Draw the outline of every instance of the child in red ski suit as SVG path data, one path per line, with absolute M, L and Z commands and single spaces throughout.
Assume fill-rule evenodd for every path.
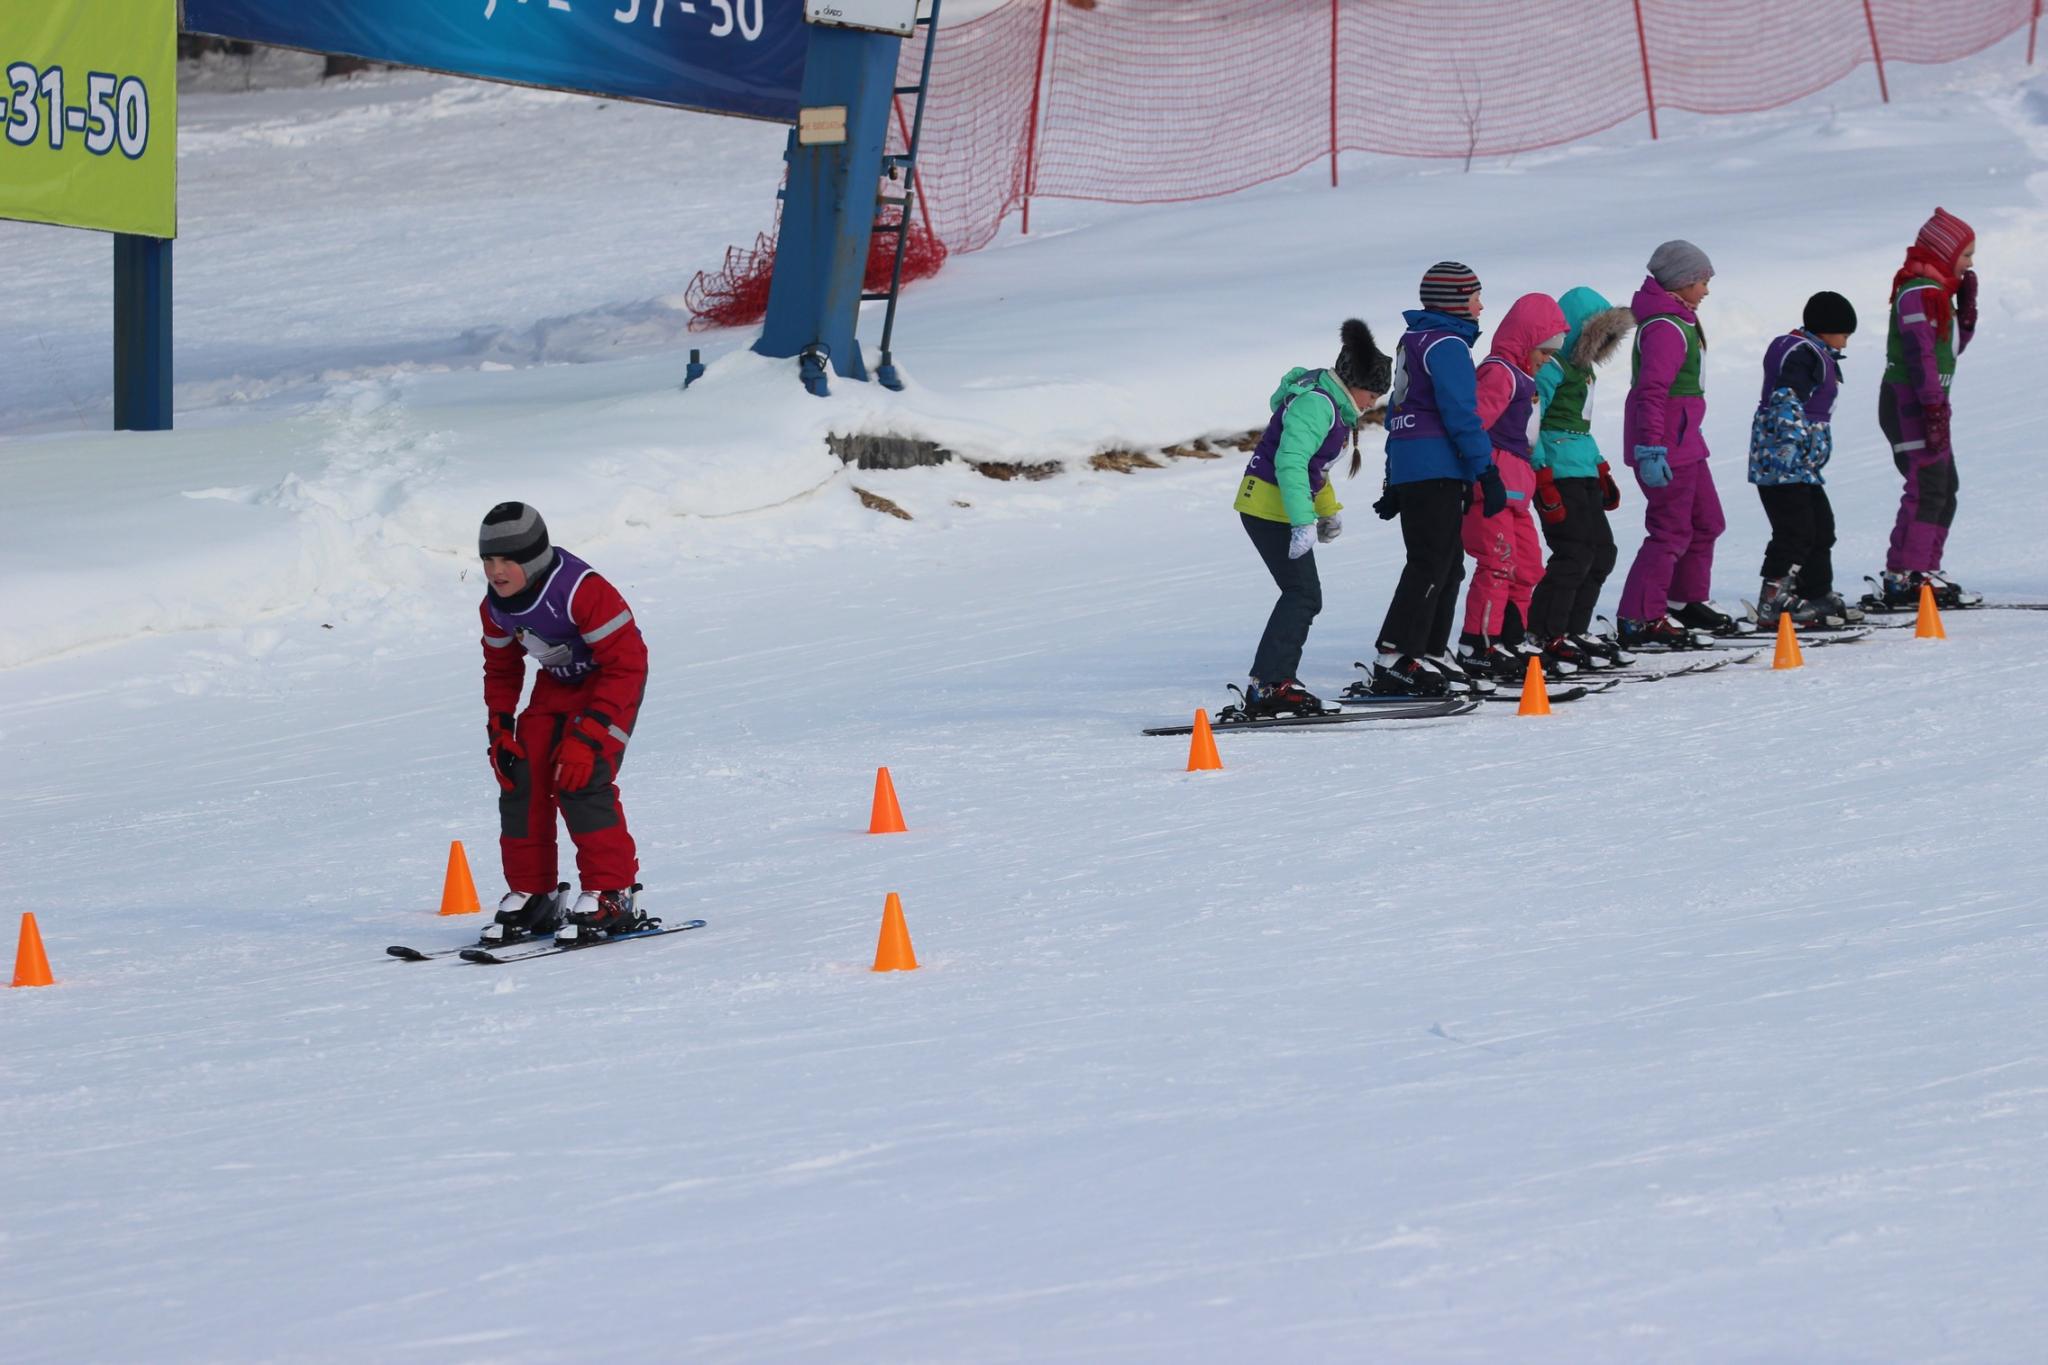
M 647 686 L 648 653 L 632 612 L 618 590 L 577 556 L 552 546 L 539 512 L 519 502 L 500 503 L 486 515 L 478 538 L 489 590 L 481 604 L 484 698 L 487 709 L 491 768 L 500 788 L 501 853 L 508 890 L 487 940 L 576 930 L 562 926 L 564 905 L 558 891 L 556 814 L 559 812 L 574 844 L 582 894 L 566 921 L 577 929 L 615 934 L 638 921 L 636 848 L 627 826 L 615 781 Z M 525 713 L 514 719 L 525 681 L 528 654 L 540 667 Z
M 1467 673 L 1509 683 L 1522 681 L 1528 664 L 1523 652 L 1531 595 L 1543 572 L 1542 546 L 1531 512 L 1531 498 L 1538 485 L 1531 459 L 1539 412 L 1535 375 L 1562 347 L 1569 326 L 1557 301 L 1539 292 L 1518 297 L 1499 327 L 1489 353 L 1476 369 L 1477 411 L 1492 443 L 1493 457 L 1507 491 L 1506 507 L 1490 517 L 1476 495 L 1465 513 L 1462 532 L 1463 546 L 1476 562 L 1468 593 L 1458 661 Z

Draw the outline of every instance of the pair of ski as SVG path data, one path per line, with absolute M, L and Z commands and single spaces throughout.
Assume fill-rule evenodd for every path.
M 499 965 L 568 953 L 584 952 L 611 945 L 656 938 L 704 927 L 706 920 L 694 919 L 667 926 L 658 920 L 647 921 L 647 927 L 616 935 L 564 944 L 550 937 L 516 939 L 507 944 L 473 944 L 444 949 L 422 950 L 400 945 L 388 946 L 385 951 L 390 957 L 413 962 L 455 957 L 472 964 Z

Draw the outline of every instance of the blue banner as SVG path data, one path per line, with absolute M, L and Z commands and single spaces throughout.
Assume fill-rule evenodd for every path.
M 186 31 L 524 84 L 788 122 L 795 122 L 808 38 L 801 0 L 183 0 Z

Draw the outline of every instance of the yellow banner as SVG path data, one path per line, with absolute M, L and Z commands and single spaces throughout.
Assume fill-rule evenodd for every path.
M 164 238 L 176 237 L 177 0 L 7 0 L 0 4 L 0 217 Z

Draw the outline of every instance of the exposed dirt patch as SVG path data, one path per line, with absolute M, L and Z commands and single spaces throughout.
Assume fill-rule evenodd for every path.
M 1171 458 L 1186 459 L 1215 460 L 1223 458 L 1221 454 L 1213 449 L 1207 440 L 1198 439 L 1190 443 L 1171 445 L 1164 448 L 1163 453 Z
M 1028 481 L 1041 481 L 1055 477 L 1062 472 L 1062 465 L 1057 462 L 1023 463 L 999 462 L 970 462 L 975 470 L 987 477 L 1001 481 L 1010 481 L 1020 479 Z
M 1127 474 L 1139 469 L 1155 469 L 1164 467 L 1160 462 L 1145 454 L 1134 450 L 1117 449 L 1101 452 L 1091 457 L 1088 465 L 1094 470 Z
M 863 506 L 871 510 L 885 513 L 896 518 L 908 521 L 913 519 L 912 514 L 890 499 L 855 486 L 853 490 L 859 498 Z

